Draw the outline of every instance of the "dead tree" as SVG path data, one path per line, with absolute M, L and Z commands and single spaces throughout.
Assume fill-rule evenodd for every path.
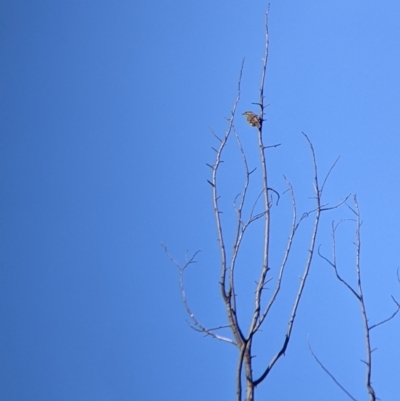
M 319 256 L 327 262 L 333 269 L 336 278 L 350 293 L 359 305 L 364 334 L 365 354 L 365 360 L 361 360 L 365 365 L 365 387 L 368 395 L 369 401 L 374 401 L 378 400 L 372 380 L 372 354 L 374 350 L 371 343 L 371 334 L 372 330 L 388 322 L 396 316 L 400 309 L 400 305 L 392 295 L 392 299 L 396 306 L 395 311 L 387 318 L 377 323 L 372 324 L 369 322 L 362 282 L 361 267 L 361 228 L 362 222 L 357 198 L 354 194 L 353 199 L 354 206 L 347 205 L 354 217 L 352 219 L 340 220 L 338 223 L 332 222 L 332 228 L 331 232 L 332 240 L 332 255 L 331 260 L 321 253 L 319 247 L 318 252 Z M 337 231 L 341 224 L 348 221 L 355 222 L 355 239 L 354 243 L 355 249 L 355 261 L 354 265 L 356 276 L 356 283 L 354 286 L 340 275 L 337 257 Z M 309 344 L 309 348 L 312 355 L 319 365 L 345 394 L 353 401 L 358 401 L 344 387 L 335 376 L 320 360 L 316 355 Z M 397 279 L 400 285 L 400 280 L 399 271 L 397 271 Z
M 189 317 L 192 328 L 199 332 L 218 340 L 230 343 L 238 349 L 238 357 L 236 369 L 236 401 L 253 401 L 255 397 L 255 388 L 265 380 L 275 365 L 286 352 L 290 341 L 297 314 L 310 272 L 315 250 L 317 237 L 322 213 L 338 207 L 346 202 L 347 198 L 332 206 L 323 202 L 323 193 L 328 178 L 337 161 L 337 159 L 322 180 L 319 176 L 315 151 L 311 141 L 307 135 L 303 134 L 310 151 L 313 171 L 313 196 L 314 206 L 298 218 L 294 191 L 291 182 L 284 177 L 287 192 L 291 198 L 292 212 L 292 221 L 287 242 L 279 265 L 270 265 L 271 221 L 274 214 L 273 196 L 279 197 L 278 192 L 271 187 L 269 180 L 267 151 L 272 151 L 280 145 L 267 145 L 264 141 L 265 95 L 264 95 L 269 43 L 268 24 L 268 10 L 265 17 L 265 42 L 258 102 L 252 104 L 258 107 L 258 113 L 244 113 L 253 130 L 257 133 L 257 142 L 259 157 L 258 164 L 261 180 L 259 195 L 256 199 L 250 199 L 249 188 L 253 184 L 252 175 L 255 169 L 251 169 L 238 132 L 235 125 L 241 93 L 242 64 L 238 81 L 237 96 L 233 104 L 225 133 L 221 136 L 214 135 L 219 144 L 214 148 L 215 158 L 213 163 L 208 165 L 211 170 L 211 178 L 209 182 L 212 191 L 213 211 L 216 223 L 220 258 L 220 294 L 226 311 L 227 323 L 214 328 L 207 327 L 201 323 L 189 306 L 184 285 L 184 272 L 195 260 L 197 252 L 182 265 L 177 262 L 166 252 L 178 269 L 182 300 Z M 277 301 L 281 292 L 284 276 L 298 228 L 307 219 L 312 219 L 313 223 L 310 235 L 307 255 L 297 289 L 293 295 L 293 303 L 287 319 L 287 326 L 282 343 L 275 351 L 273 357 L 266 362 L 261 373 L 255 375 L 253 368 L 253 342 Z M 239 254 L 241 254 L 243 241 L 250 227 L 257 222 L 263 224 L 263 238 L 262 261 L 253 295 L 253 309 L 249 325 L 245 326 L 238 316 L 238 302 L 235 284 Z M 235 226 L 234 233 L 228 233 L 234 238 L 231 243 L 227 243 L 228 234 L 222 220 L 220 184 L 220 174 L 228 142 L 236 141 L 243 162 L 244 172 L 244 179 L 241 192 L 234 200 Z M 230 329 L 231 337 L 221 335 L 219 329 Z M 262 199 L 262 209 L 256 212 L 258 199 Z M 253 205 L 247 214 L 245 205 Z M 272 290 L 266 291 L 267 284 L 272 285 Z

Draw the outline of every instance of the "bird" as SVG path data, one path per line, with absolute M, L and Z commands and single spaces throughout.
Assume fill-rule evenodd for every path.
M 261 118 L 251 111 L 246 111 L 241 115 L 244 115 L 246 117 L 247 121 L 250 125 L 254 127 L 261 128 Z

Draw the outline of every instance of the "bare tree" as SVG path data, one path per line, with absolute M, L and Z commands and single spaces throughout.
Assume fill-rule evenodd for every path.
M 250 170 L 246 154 L 242 145 L 239 134 L 235 127 L 235 120 L 241 95 L 241 80 L 243 69 L 242 65 L 238 82 L 237 96 L 233 104 L 226 131 L 222 137 L 213 133 L 218 142 L 215 152 L 215 161 L 208 165 L 211 170 L 211 178 L 209 182 L 212 190 L 213 208 L 217 229 L 220 257 L 220 292 L 225 308 L 228 324 L 213 328 L 209 328 L 201 324 L 188 305 L 184 284 L 184 274 L 187 267 L 194 263 L 197 252 L 185 262 L 183 266 L 178 263 L 169 255 L 166 246 L 165 250 L 179 271 L 180 285 L 182 300 L 191 321 L 191 326 L 196 330 L 208 336 L 234 345 L 238 350 L 238 360 L 236 370 L 236 400 L 242 401 L 244 391 L 246 401 L 254 401 L 254 388 L 264 381 L 276 363 L 285 353 L 291 338 L 296 316 L 310 271 L 322 212 L 336 208 L 346 201 L 340 201 L 336 206 L 330 206 L 322 202 L 324 188 L 329 175 L 337 161 L 332 166 L 321 183 L 319 178 L 314 148 L 308 136 L 303 133 L 310 150 L 313 169 L 314 207 L 298 218 L 293 187 L 289 180 L 284 178 L 292 205 L 292 222 L 286 246 L 280 266 L 272 268 L 269 261 L 270 252 L 271 224 L 273 200 L 272 195 L 281 196 L 269 184 L 266 150 L 275 148 L 280 145 L 265 145 L 263 135 L 264 115 L 266 106 L 264 93 L 268 56 L 269 37 L 268 30 L 268 10 L 265 16 L 265 43 L 258 102 L 254 103 L 259 109 L 258 115 L 248 112 L 246 116 L 248 121 L 258 132 L 259 166 L 261 170 L 261 186 L 260 195 L 255 199 L 248 215 L 244 211 L 249 201 L 248 196 L 252 173 L 256 170 Z M 261 375 L 255 376 L 253 372 L 253 341 L 276 302 L 280 293 L 284 274 L 298 228 L 303 221 L 310 216 L 313 220 L 313 226 L 309 240 L 308 256 L 304 264 L 297 291 L 294 295 L 292 309 L 287 321 L 287 328 L 283 341 L 270 361 L 266 363 Z M 239 320 L 237 312 L 237 293 L 235 289 L 235 277 L 238 259 L 244 238 L 249 228 L 257 221 L 263 221 L 263 255 L 253 300 L 254 304 L 250 323 L 247 328 Z M 228 143 L 232 139 L 236 140 L 243 161 L 244 173 L 244 180 L 241 192 L 234 200 L 234 209 L 236 217 L 233 243 L 228 245 L 225 237 L 227 237 L 221 217 L 223 212 L 220 205 L 220 171 L 223 161 L 223 156 Z M 274 279 L 268 275 L 272 269 L 277 274 L 272 292 L 266 301 L 266 285 Z M 222 336 L 217 331 L 229 327 L 232 337 Z M 261 211 L 256 212 L 256 206 L 260 197 L 264 203 Z
M 322 213 L 337 208 L 346 203 L 349 195 L 332 206 L 324 202 L 323 195 L 327 181 L 338 160 L 334 162 L 322 180 L 319 175 L 314 147 L 308 136 L 303 134 L 311 155 L 313 194 L 314 207 L 298 216 L 294 189 L 290 181 L 284 176 L 286 192 L 291 198 L 292 218 L 287 240 L 280 263 L 271 263 L 271 220 L 274 216 L 274 196 L 279 202 L 280 194 L 270 185 L 267 152 L 275 150 L 280 144 L 267 145 L 264 141 L 265 103 L 265 81 L 268 59 L 269 40 L 267 11 L 265 18 L 265 45 L 261 73 L 258 102 L 252 103 L 259 109 L 258 113 L 248 111 L 243 113 L 253 130 L 257 132 L 258 168 L 260 179 L 258 190 L 259 195 L 254 197 L 250 189 L 254 184 L 253 174 L 257 168 L 249 168 L 254 161 L 249 162 L 235 124 L 241 95 L 241 84 L 244 62 L 240 69 L 236 98 L 233 104 L 225 133 L 220 136 L 212 132 L 218 144 L 215 148 L 215 160 L 208 165 L 211 170 L 211 178 L 209 182 L 212 193 L 213 211 L 216 224 L 220 259 L 220 277 L 219 281 L 220 293 L 226 313 L 227 322 L 216 327 L 208 327 L 201 323 L 190 307 L 187 300 L 184 282 L 184 275 L 188 267 L 195 263 L 198 252 L 187 257 L 183 265 L 174 260 L 164 244 L 165 252 L 178 269 L 181 297 L 193 329 L 207 336 L 230 344 L 237 348 L 238 352 L 236 371 L 236 401 L 253 401 L 255 397 L 255 388 L 265 380 L 275 365 L 286 352 L 291 339 L 296 317 L 311 269 Z M 255 375 L 253 367 L 253 347 L 255 338 L 265 323 L 267 317 L 276 306 L 283 286 L 283 279 L 299 227 L 307 219 L 312 219 L 312 226 L 308 241 L 307 257 L 301 269 L 302 273 L 297 288 L 293 294 L 293 301 L 287 320 L 282 343 L 275 350 L 271 359 L 266 361 L 260 374 Z M 253 306 L 248 325 L 238 315 L 238 303 L 236 283 L 239 256 L 243 253 L 243 242 L 252 226 L 258 223 L 263 224 L 262 245 L 262 261 L 252 297 Z M 242 161 L 244 173 L 244 178 L 240 193 L 233 199 L 235 222 L 233 232 L 228 232 L 223 220 L 221 172 L 228 144 L 235 141 Z M 339 274 L 336 266 L 335 247 L 335 233 L 337 226 L 333 225 L 333 262 L 321 255 L 334 269 L 337 278 L 347 287 L 360 303 L 363 318 L 367 351 L 367 379 L 366 384 L 371 401 L 377 399 L 371 383 L 371 358 L 370 331 L 387 320 L 374 325 L 369 325 L 362 291 L 359 259 L 360 253 L 360 219 L 358 205 L 354 197 L 355 208 L 350 209 L 356 214 L 357 238 L 356 244 L 357 254 L 356 266 L 358 281 L 357 289 L 353 289 Z M 350 398 L 354 399 L 322 364 L 310 348 L 314 357 L 321 366 Z M 223 329 L 230 331 L 230 335 L 221 335 Z M 267 292 L 267 284 L 273 287 Z M 234 238 L 230 242 L 226 238 Z
M 331 260 L 321 254 L 320 249 L 318 249 L 319 255 L 333 268 L 336 278 L 350 293 L 356 300 L 360 306 L 360 310 L 364 332 L 365 354 L 365 360 L 363 360 L 366 368 L 365 385 L 370 401 L 375 401 L 378 399 L 372 383 L 372 355 L 373 351 L 371 343 L 371 334 L 372 330 L 383 324 L 388 322 L 396 316 L 400 309 L 400 305 L 392 295 L 392 300 L 397 306 L 394 312 L 387 318 L 375 324 L 370 324 L 368 317 L 365 299 L 363 291 L 361 271 L 361 227 L 362 223 L 357 198 L 354 194 L 353 199 L 354 207 L 347 205 L 354 216 L 354 219 L 345 220 L 341 220 L 337 223 L 333 222 L 331 234 L 332 236 L 332 258 Z M 349 282 L 342 277 L 338 270 L 337 253 L 337 240 L 336 232 L 341 224 L 349 220 L 355 223 L 355 256 L 356 285 L 352 286 Z M 324 365 L 315 354 L 309 345 L 312 354 L 314 358 L 320 366 L 331 378 L 342 391 L 352 400 L 356 400 L 339 382 L 335 377 Z M 399 271 L 397 271 L 397 278 L 400 285 Z

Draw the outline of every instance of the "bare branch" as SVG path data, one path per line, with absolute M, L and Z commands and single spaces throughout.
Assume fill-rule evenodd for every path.
M 252 208 L 250 212 L 250 217 L 251 219 L 254 213 L 255 208 L 257 205 L 258 201 L 262 195 L 263 195 L 264 191 L 261 191 L 254 202 Z
M 222 142 L 222 140 L 219 136 L 218 137 L 210 126 L 209 128 L 213 136 L 220 142 Z
M 321 190 L 322 192 L 328 179 L 330 174 L 336 165 L 340 158 L 340 156 L 339 156 L 332 165 L 329 170 L 325 178 L 321 187 Z
M 335 205 L 331 207 L 324 207 L 320 210 L 322 211 L 326 211 L 335 209 L 339 207 L 343 204 L 346 203 L 346 202 L 348 199 L 352 194 L 351 193 L 347 195 L 346 198 Z
M 169 252 L 167 247 L 166 244 L 162 243 L 161 244 L 161 245 L 163 249 L 167 256 L 170 260 L 178 269 L 179 270 L 185 269 L 191 264 L 197 263 L 195 259 L 197 255 L 201 252 L 201 250 L 197 250 L 190 259 L 186 261 L 185 265 L 182 268 L 180 265 L 172 256 Z
M 288 259 L 295 234 L 299 224 L 296 224 L 297 217 L 296 210 L 296 203 L 293 188 L 291 183 L 284 177 L 285 180 L 290 192 L 292 201 L 292 220 L 291 231 L 288 240 L 282 263 L 281 264 L 274 292 L 261 317 L 255 329 L 256 332 L 260 328 L 269 312 L 276 299 L 281 287 L 282 277 L 283 279 L 283 273 Z
M 269 7 L 269 3 L 265 15 L 265 46 L 263 60 L 262 72 L 261 76 L 260 91 L 260 99 L 258 104 L 260 107 L 261 115 L 263 116 L 265 106 L 264 103 L 264 95 L 265 79 L 268 59 L 269 47 L 269 32 L 268 27 Z M 262 130 L 262 122 L 261 124 L 260 131 Z
M 343 220 L 336 224 L 332 223 L 332 238 L 333 260 L 332 262 L 330 261 L 319 253 L 321 257 L 333 267 L 336 277 L 354 296 L 357 300 L 360 306 L 364 331 L 364 337 L 366 349 L 366 360 L 364 362 L 366 366 L 366 380 L 365 384 L 368 392 L 370 401 L 376 401 L 376 395 L 373 387 L 371 378 L 372 374 L 372 354 L 370 334 L 371 330 L 376 327 L 391 320 L 398 312 L 400 308 L 398 304 L 398 309 L 388 318 L 374 325 L 369 326 L 368 319 L 364 297 L 361 276 L 361 265 L 360 261 L 361 253 L 361 236 L 360 232 L 362 223 L 361 221 L 359 208 L 356 196 L 353 195 L 354 208 L 346 204 L 350 210 L 354 213 L 356 217 L 355 219 L 356 227 L 355 231 L 356 237 L 355 245 L 356 249 L 356 257 L 355 266 L 357 281 L 357 289 L 353 288 L 350 284 L 339 275 L 337 267 L 336 256 L 336 231 L 339 226 L 344 220 Z
M 320 219 L 321 213 L 321 192 L 319 188 L 316 157 L 313 146 L 307 135 L 303 133 L 308 143 L 312 156 L 314 172 L 314 186 L 316 205 L 316 210 L 313 229 L 312 229 L 310 245 L 308 255 L 300 282 L 299 288 L 294 301 L 292 311 L 289 319 L 285 338 L 281 348 L 271 360 L 269 364 L 263 373 L 258 379 L 253 382 L 255 386 L 262 382 L 266 377 L 275 364 L 285 352 L 289 343 L 296 315 L 310 270 L 313 257 Z
M 235 342 L 240 348 L 244 340 L 244 337 L 240 328 L 236 313 L 236 295 L 234 289 L 234 281 L 233 272 L 234 264 L 227 265 L 227 260 L 226 249 L 221 218 L 221 211 L 219 205 L 219 201 L 220 197 L 218 193 L 218 175 L 219 167 L 222 161 L 221 157 L 231 133 L 234 128 L 234 120 L 238 103 L 240 99 L 241 91 L 241 80 L 244 64 L 244 59 L 243 59 L 239 75 L 237 91 L 237 95 L 231 110 L 231 115 L 228 121 L 228 127 L 224 135 L 216 152 L 216 157 L 212 174 L 212 194 L 214 214 L 217 227 L 217 231 L 221 261 L 220 284 L 221 295 L 224 301 L 229 324 L 235 338 Z M 238 211 L 238 221 L 239 233 L 242 225 L 241 211 L 245 197 L 244 192 Z M 249 176 L 246 160 L 244 156 L 247 180 Z M 238 143 L 241 145 L 237 135 Z
M 245 171 L 245 182 L 243 186 L 242 195 L 241 201 L 239 206 L 238 211 L 241 217 L 242 210 L 244 205 L 247 192 L 249 186 L 250 178 L 250 174 L 247 161 L 246 155 L 244 151 L 243 147 L 238 134 L 236 130 L 234 128 L 234 131 L 236 139 L 243 162 L 243 166 Z
M 391 320 L 396 316 L 400 309 L 400 305 L 395 301 L 393 297 L 392 297 L 394 301 L 397 305 L 398 306 L 394 313 L 389 317 L 385 319 L 380 322 L 373 325 L 369 326 L 369 330 L 371 330 Z
M 236 315 L 237 305 L 236 306 L 235 277 L 235 270 L 236 262 L 244 232 L 250 223 L 244 224 L 242 218 L 242 213 L 250 181 L 250 174 L 246 156 L 239 136 L 235 128 L 233 128 L 240 153 L 242 157 L 245 174 L 245 179 L 241 195 L 241 199 L 238 207 L 236 210 L 237 220 L 235 238 L 233 244 L 233 248 L 231 260 L 229 268 L 229 290 L 231 295 L 229 300 L 226 304 L 227 309 L 229 309 L 231 314 L 235 316 L 236 320 L 230 318 L 231 325 L 233 324 L 235 327 L 231 329 L 240 333 L 242 343 L 244 339 L 241 333 Z
M 265 146 L 264 149 L 273 148 L 275 148 L 281 146 L 280 142 L 279 144 Z
M 392 295 L 393 302 L 394 301 L 398 307 L 400 307 L 400 303 L 397 301 L 396 300 Z
M 393 301 L 397 306 L 397 308 L 393 314 L 388 318 L 376 324 L 369 326 L 369 330 L 371 330 L 376 327 L 380 326 L 380 325 L 385 323 L 389 321 L 395 317 L 400 310 L 400 304 L 392 295 L 391 297 Z M 398 270 L 397 268 L 397 279 L 400 285 L 400 283 L 399 268 Z
M 318 255 L 334 268 L 334 272 L 338 280 L 348 288 L 355 297 L 359 300 L 359 295 L 352 287 L 348 282 L 341 277 L 338 271 L 336 261 L 337 256 L 336 255 L 336 232 L 341 223 L 348 220 L 340 220 L 336 225 L 333 221 L 332 224 L 332 231 L 331 235 L 332 237 L 332 252 L 333 262 L 329 261 L 328 258 L 327 258 L 320 253 L 320 246 L 318 249 Z
M 354 195 L 353 199 L 354 201 L 356 217 L 356 266 L 359 301 L 360 306 L 363 320 L 365 340 L 366 350 L 366 364 L 367 368 L 366 375 L 366 385 L 371 401 L 375 401 L 376 399 L 375 391 L 372 385 L 371 379 L 372 371 L 372 355 L 370 337 L 370 330 L 368 326 L 368 320 L 366 308 L 364 300 L 362 283 L 361 280 L 361 267 L 360 263 L 361 249 L 361 243 L 360 234 L 361 222 L 359 208 L 356 196 Z
M 338 381 L 322 363 L 317 357 L 313 351 L 310 344 L 309 339 L 308 337 L 307 339 L 308 345 L 310 352 L 316 361 L 319 365 L 328 375 L 335 383 L 351 400 L 356 401 L 358 401 L 338 382 Z
M 278 199 L 277 200 L 276 205 L 278 205 L 280 198 L 280 196 L 278 192 L 272 188 L 268 188 L 268 190 L 273 192 L 277 195 Z M 272 202 L 272 198 L 271 196 L 271 200 Z
M 241 401 L 242 397 L 242 382 L 241 378 L 242 372 L 243 362 L 245 351 L 248 342 L 244 342 L 242 346 L 240 351 L 237 368 L 236 373 L 236 377 L 237 389 L 236 394 L 237 392 L 237 401 Z
M 255 301 L 253 316 L 250 326 L 248 335 L 250 339 L 254 334 L 258 325 L 258 321 L 260 316 L 261 306 L 261 298 L 267 273 L 269 269 L 268 265 L 270 234 L 270 205 L 268 197 L 268 181 L 267 166 L 265 154 L 265 147 L 263 143 L 263 137 L 262 133 L 263 123 L 263 119 L 261 119 L 258 135 L 258 143 L 261 166 L 262 166 L 262 184 L 264 199 L 264 208 L 265 212 L 264 219 L 264 239 L 263 260 L 260 277 L 258 281 L 257 288 L 255 294 Z M 260 98 L 259 102 L 260 110 L 260 116 L 264 116 L 264 89 L 269 47 L 268 19 L 269 5 L 265 17 L 265 46 L 260 87 Z
M 187 300 L 185 288 L 184 283 L 184 273 L 187 267 L 196 262 L 195 258 L 200 251 L 196 251 L 188 260 L 186 260 L 185 264 L 182 266 L 175 260 L 169 252 L 166 245 L 162 243 L 161 245 L 170 261 L 176 266 L 179 272 L 179 280 L 181 296 L 182 302 L 188 315 L 191 320 L 187 322 L 193 330 L 204 333 L 206 335 L 221 341 L 227 342 L 236 346 L 236 344 L 233 340 L 226 337 L 221 336 L 217 334 L 213 333 L 213 331 L 223 327 L 221 326 L 217 328 L 209 329 L 202 325 L 198 320 L 195 315 L 190 308 Z

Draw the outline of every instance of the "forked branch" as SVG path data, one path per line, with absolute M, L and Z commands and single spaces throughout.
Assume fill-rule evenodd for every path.
M 177 267 L 179 274 L 179 278 L 180 290 L 182 302 L 188 315 L 190 319 L 188 322 L 191 328 L 206 335 L 221 341 L 236 345 L 236 343 L 232 339 L 220 335 L 215 333 L 215 331 L 227 327 L 221 326 L 214 328 L 207 328 L 201 324 L 189 306 L 187 299 L 186 294 L 184 283 L 184 273 L 186 269 L 191 265 L 196 263 L 196 257 L 200 251 L 196 251 L 190 258 L 186 260 L 184 265 L 182 266 L 172 257 L 168 251 L 167 246 L 162 243 L 161 245 L 170 261 Z
M 319 252 L 320 257 L 326 261 L 333 269 L 336 277 L 339 282 L 344 285 L 355 298 L 359 304 L 361 313 L 364 331 L 364 337 L 366 358 L 364 362 L 366 367 L 365 385 L 369 396 L 370 401 L 377 401 L 376 393 L 372 383 L 372 354 L 373 350 L 371 346 L 371 330 L 383 324 L 388 322 L 396 316 L 400 309 L 400 304 L 392 297 L 397 307 L 391 316 L 375 324 L 371 325 L 369 323 L 364 295 L 363 290 L 361 270 L 361 226 L 362 224 L 359 207 L 356 196 L 353 196 L 354 208 L 347 205 L 355 216 L 351 221 L 355 221 L 355 248 L 356 258 L 355 262 L 356 278 L 356 286 L 354 287 L 339 274 L 337 263 L 336 238 L 336 232 L 339 226 L 346 220 L 342 220 L 337 223 L 332 222 L 332 260 L 330 260 Z M 331 376 L 330 372 L 327 373 Z

